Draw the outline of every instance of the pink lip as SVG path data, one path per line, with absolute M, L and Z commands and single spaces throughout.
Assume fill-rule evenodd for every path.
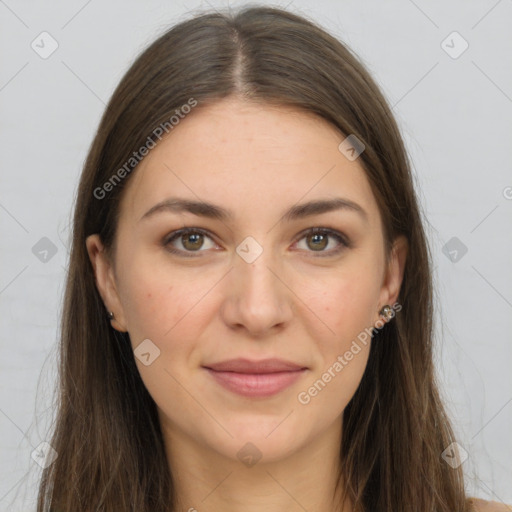
M 235 393 L 248 397 L 268 397 L 276 394 L 288 387 L 300 377 L 307 369 L 291 371 L 259 374 L 254 374 L 230 372 L 219 372 L 207 368 L 208 371 L 217 382 L 225 388 Z
M 218 363 L 212 364 L 205 367 L 213 378 L 226 389 L 243 396 L 250 397 L 269 397 L 282 391 L 294 383 L 308 369 L 291 362 L 276 359 L 268 359 L 260 361 L 252 361 L 245 359 L 234 359 Z

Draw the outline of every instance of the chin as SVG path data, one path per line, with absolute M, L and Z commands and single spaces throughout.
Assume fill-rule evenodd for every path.
M 287 413 L 277 420 L 273 418 L 263 419 L 259 417 L 241 419 L 234 423 L 226 424 L 227 429 L 233 437 L 228 439 L 224 437 L 222 444 L 225 448 L 225 455 L 231 458 L 235 457 L 241 461 L 246 456 L 261 459 L 261 462 L 274 462 L 288 457 L 300 448 L 300 441 L 304 437 L 289 416 L 286 420 Z

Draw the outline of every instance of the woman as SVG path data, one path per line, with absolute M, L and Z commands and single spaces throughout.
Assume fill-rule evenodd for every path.
M 176 26 L 159 38 L 136 60 L 115 91 L 103 117 L 85 165 L 78 192 L 62 329 L 60 402 L 52 446 L 59 455 L 43 474 L 37 510 L 174 511 L 437 511 L 501 510 L 499 505 L 465 497 L 460 455 L 436 386 L 432 358 L 432 304 L 431 261 L 405 150 L 389 107 L 368 73 L 345 46 L 308 20 L 280 9 L 253 6 L 234 14 L 204 14 Z

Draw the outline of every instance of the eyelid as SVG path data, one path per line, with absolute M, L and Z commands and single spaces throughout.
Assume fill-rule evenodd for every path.
M 316 226 L 304 230 L 297 235 L 294 245 L 309 235 L 320 233 L 335 239 L 339 242 L 340 246 L 334 249 L 327 251 L 304 251 L 308 253 L 312 253 L 313 257 L 325 257 L 337 255 L 343 250 L 352 247 L 352 243 L 345 234 L 333 228 L 328 227 Z M 162 241 L 162 245 L 170 252 L 185 257 L 198 257 L 203 252 L 207 252 L 207 250 L 188 251 L 172 248 L 168 248 L 171 242 L 178 239 L 182 235 L 189 233 L 201 234 L 209 238 L 215 243 L 215 237 L 207 230 L 196 227 L 185 227 L 174 231 L 165 236 Z

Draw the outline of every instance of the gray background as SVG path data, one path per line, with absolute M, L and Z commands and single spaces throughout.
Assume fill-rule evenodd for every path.
M 511 266 L 512 188 L 511 150 L 512 118 L 512 0 L 451 1 L 306 1 L 294 0 L 289 9 L 310 16 L 348 44 L 361 57 L 389 99 L 402 130 L 412 160 L 433 253 L 438 301 L 436 315 L 437 348 L 435 354 L 441 388 L 452 416 L 459 442 L 469 455 L 464 463 L 470 495 L 512 503 L 512 444 L 509 431 L 512 423 L 512 270 Z M 0 510 L 33 510 L 40 469 L 30 455 L 45 439 L 52 413 L 52 393 L 56 371 L 55 352 L 69 242 L 68 237 L 72 203 L 82 164 L 107 100 L 134 56 L 165 29 L 198 9 L 227 6 L 227 2 L 192 2 L 71 0 L 65 3 L 0 0 L 0 46 L 2 53 L 0 73 L 1 151 L 0 225 L 1 229 L 0 303 L 3 327 L 0 347 Z M 39 52 L 51 50 L 51 40 L 39 35 L 46 30 L 59 45 L 54 53 L 43 59 L 30 45 L 39 45 Z M 460 55 L 465 40 L 470 46 Z

